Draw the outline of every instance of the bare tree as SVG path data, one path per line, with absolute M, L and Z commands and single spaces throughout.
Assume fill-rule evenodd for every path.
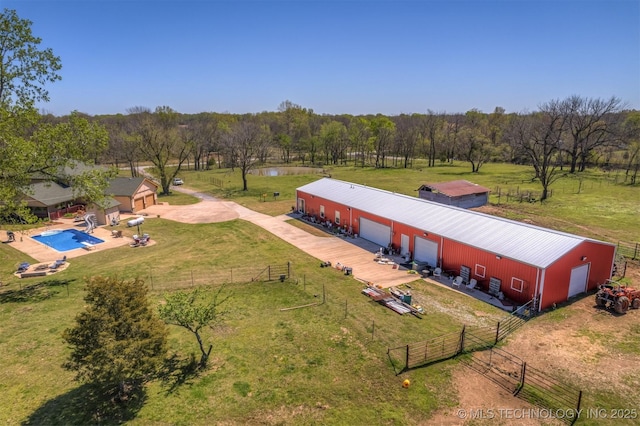
M 435 166 L 435 161 L 437 157 L 437 150 L 442 138 L 442 131 L 444 120 L 444 113 L 438 114 L 429 109 L 426 116 L 422 119 L 422 134 L 425 140 L 427 150 L 426 151 L 426 156 L 428 160 L 428 167 L 432 167 Z
M 454 160 L 458 148 L 460 131 L 465 117 L 460 114 L 453 114 L 455 115 L 448 116 L 444 124 L 443 138 L 444 156 L 449 162 Z
M 566 116 L 568 137 L 566 139 L 567 147 L 563 150 L 568 154 L 570 161 L 570 172 L 584 171 L 588 157 L 594 149 L 614 143 L 619 138 L 615 130 L 616 126 L 615 119 L 622 106 L 620 98 L 612 97 L 606 100 L 601 99 L 583 98 L 574 94 L 560 103 L 562 111 Z
M 354 155 L 354 164 L 355 166 L 359 159 L 361 167 L 365 167 L 366 154 L 371 151 L 371 145 L 370 141 L 371 135 L 370 123 L 365 117 L 352 117 L 349 126 L 349 136 Z
M 138 163 L 141 155 L 140 151 L 139 140 L 133 133 L 131 120 L 124 116 L 119 114 L 115 116 L 104 118 L 103 121 L 109 133 L 110 140 L 108 154 L 114 163 L 118 168 L 121 161 L 126 163 L 132 177 L 138 177 Z
M 561 159 L 562 138 L 566 127 L 566 116 L 563 112 L 560 102 L 555 100 L 541 105 L 539 113 L 524 115 L 516 115 L 510 124 L 505 136 L 516 148 L 526 154 L 535 170 L 535 178 L 539 179 L 542 186 L 541 201 L 547 200 L 550 186 L 562 176 Z
M 180 136 L 183 140 L 191 143 L 192 150 L 191 154 L 194 162 L 194 170 L 199 170 L 208 169 L 209 165 L 209 155 L 213 151 L 213 147 L 217 129 L 217 121 L 215 117 L 208 113 L 201 113 L 194 116 L 186 116 L 182 124 L 179 129 Z
M 262 125 L 254 118 L 247 118 L 232 125 L 229 133 L 225 135 L 224 140 L 230 155 L 234 158 L 234 162 L 240 169 L 242 174 L 243 186 L 244 191 L 248 191 L 247 175 L 259 162 L 260 155 L 269 142 L 270 136 L 270 132 L 268 126 Z
M 626 160 L 625 180 L 629 179 L 631 184 L 636 184 L 638 172 L 640 171 L 640 112 L 634 111 L 629 113 L 624 122 L 622 135 L 623 140 L 626 144 Z
M 375 148 L 375 168 L 382 168 L 386 167 L 386 158 L 393 143 L 396 126 L 388 117 L 382 115 L 378 115 L 370 121 L 370 125 Z
M 476 110 L 470 110 L 465 115 L 465 121 L 459 136 L 459 151 L 462 158 L 471 164 L 473 173 L 477 173 L 484 164 L 490 159 L 493 148 L 491 144 L 489 125 L 487 116 L 481 112 Z
M 397 157 L 401 157 L 403 161 L 403 167 L 407 168 L 414 156 L 420 139 L 421 138 L 420 129 L 418 125 L 419 115 L 416 114 L 412 115 L 401 114 L 400 116 L 396 117 L 394 121 L 396 125 L 395 142 L 394 150 Z
M 135 107 L 128 111 L 133 117 L 133 133 L 138 139 L 140 151 L 143 159 L 151 162 L 155 167 L 159 175 L 162 193 L 166 195 L 170 194 L 170 187 L 172 180 L 179 172 L 192 151 L 192 140 L 180 138 L 178 132 L 178 114 L 168 106 L 159 107 L 152 113 L 146 108 Z

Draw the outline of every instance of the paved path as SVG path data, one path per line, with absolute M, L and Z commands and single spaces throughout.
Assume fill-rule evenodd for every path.
M 338 263 L 352 268 L 354 277 L 363 281 L 386 287 L 394 286 L 415 280 L 419 276 L 408 273 L 405 269 L 393 269 L 393 265 L 374 263 L 375 253 L 379 247 L 373 243 L 362 239 L 343 238 L 329 235 L 325 237 L 316 236 L 288 223 L 293 217 L 287 214 L 274 217 L 251 210 L 231 201 L 219 200 L 206 194 L 195 192 L 183 187 L 173 187 L 174 190 L 198 197 L 202 200 L 196 204 L 181 206 L 173 206 L 165 204 L 151 206 L 144 211 L 151 220 L 156 216 L 185 223 L 212 223 L 236 219 L 241 219 L 255 224 L 261 227 L 312 256 L 318 259 L 318 268 L 321 262 L 329 261 L 333 266 Z

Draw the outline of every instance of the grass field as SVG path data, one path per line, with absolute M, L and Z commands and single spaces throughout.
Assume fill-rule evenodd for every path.
M 491 189 L 490 203 L 501 207 L 493 213 L 515 220 L 528 220 L 539 225 L 613 242 L 640 242 L 640 186 L 626 185 L 622 174 L 588 171 L 576 176 L 566 176 L 553 185 L 550 198 L 543 203 L 520 202 L 507 198 L 506 194 L 533 191 L 539 195 L 542 186 L 537 182 L 532 182 L 532 167 L 491 163 L 484 165 L 478 173 L 471 173 L 468 164 L 459 162 L 429 168 L 418 165 L 410 169 L 381 169 L 325 166 L 325 174 L 268 176 L 248 175 L 248 191 L 242 191 L 241 176 L 239 170 L 217 169 L 203 172 L 185 171 L 181 173 L 188 187 L 208 192 L 219 197 L 233 200 L 251 209 L 273 215 L 281 214 L 288 211 L 295 202 L 295 188 L 325 176 L 388 190 L 417 197 L 417 190 L 422 183 L 464 179 Z M 214 180 L 223 184 L 221 188 L 213 184 Z M 273 197 L 273 192 L 280 192 L 280 197 Z
M 427 424 L 434 411 L 458 404 L 458 394 L 452 382 L 452 373 L 459 365 L 451 360 L 395 376 L 386 349 L 456 331 L 465 325 L 493 325 L 505 313 L 465 296 L 417 280 L 410 283 L 428 310 L 423 319 L 398 315 L 360 295 L 361 284 L 331 268 L 318 268 L 316 260 L 255 225 L 238 220 L 217 224 L 189 225 L 158 219 L 145 223 L 145 231 L 155 236 L 156 244 L 133 253 L 128 246 L 74 258 L 65 273 L 38 281 L 19 280 L 12 277 L 14 265 L 26 258 L 7 244 L 0 245 L 0 279 L 5 285 L 0 290 L 0 392 L 0 424 L 85 424 L 89 423 L 172 424 Z M 74 381 L 73 375 L 60 367 L 68 352 L 60 336 L 84 306 L 84 278 L 92 275 L 145 276 L 170 276 L 174 273 L 211 274 L 211 289 L 221 285 L 215 271 L 250 266 L 258 267 L 292 262 L 295 280 L 264 282 L 236 282 L 224 286 L 230 313 L 223 326 L 207 331 L 205 339 L 214 345 L 209 368 L 200 374 L 180 376 L 179 367 L 197 348 L 194 338 L 179 328 L 170 328 L 170 346 L 179 363 L 163 379 L 151 382 L 142 398 L 124 410 L 104 405 L 92 399 L 87 387 Z M 529 219 L 539 224 L 611 241 L 640 241 L 639 188 L 615 183 L 611 176 L 594 173 L 584 176 L 582 184 L 568 178 L 554 187 L 553 197 L 542 205 L 501 200 L 502 214 L 517 219 Z M 464 164 L 427 169 L 383 170 L 344 168 L 325 169 L 332 177 L 413 195 L 421 183 L 464 178 L 495 190 L 538 190 L 525 168 L 488 164 L 476 175 Z M 239 172 L 215 170 L 207 172 L 180 172 L 187 187 L 233 200 L 250 208 L 273 215 L 288 212 L 294 203 L 295 188 L 320 177 L 316 175 L 274 176 L 249 176 L 249 191 L 242 192 Z M 535 322 L 569 327 L 573 317 L 561 309 Z M 637 337 L 621 340 L 616 351 L 637 358 L 640 354 Z M 177 204 L 189 204 L 197 200 L 177 193 L 159 200 Z M 286 312 L 279 309 L 322 301 L 323 292 L 327 294 L 325 304 Z M 606 341 L 607 333 L 582 331 L 581 338 Z M 150 294 L 153 304 L 160 303 L 164 294 L 156 288 Z M 400 386 L 405 377 L 415 383 L 408 390 Z M 614 400 L 625 396 L 610 394 L 601 397 Z M 223 183 L 222 188 L 211 183 L 213 178 Z
M 447 363 L 411 373 L 411 378 L 432 387 L 431 392 L 412 394 L 403 389 L 386 357 L 386 348 L 460 329 L 464 319 L 475 318 L 480 322 L 495 320 L 504 314 L 479 302 L 469 303 L 464 296 L 448 297 L 448 303 L 459 308 L 459 315 L 451 317 L 433 311 L 421 319 L 400 316 L 371 302 L 359 293 L 361 285 L 333 269 L 317 269 L 317 262 L 263 230 L 239 221 L 208 225 L 180 225 L 159 219 L 147 223 L 147 230 L 159 238 L 156 245 L 135 252 L 134 259 L 128 246 L 73 259 L 62 280 L 46 280 L 30 288 L 13 283 L 0 296 L 0 345 L 3 357 L 0 385 L 5 397 L 0 403 L 0 423 L 16 424 L 26 421 L 35 424 L 64 423 L 83 424 L 94 421 L 95 404 L 86 405 L 81 386 L 60 366 L 67 352 L 59 336 L 83 307 L 83 278 L 85 274 L 116 274 L 124 276 L 145 272 L 152 265 L 167 271 L 173 268 L 224 268 L 245 262 L 247 258 L 261 258 L 266 264 L 287 259 L 292 261 L 298 281 L 240 283 L 228 285 L 230 316 L 222 328 L 210 331 L 206 337 L 214 346 L 212 368 L 172 390 L 173 383 L 153 382 L 148 389 L 145 402 L 129 421 L 136 423 L 205 424 L 211 422 L 259 422 L 309 423 L 313 422 L 375 424 L 381 420 L 404 423 L 427 418 L 431 409 L 456 402 L 451 395 L 441 395 L 437 391 L 447 380 L 449 367 Z M 197 351 L 194 340 L 180 329 L 171 328 L 171 350 L 183 357 Z M 225 240 L 209 249 L 188 250 L 187 246 L 197 239 L 214 240 L 224 235 Z M 324 288 L 327 303 L 311 308 L 281 312 L 280 309 L 319 301 Z M 251 242 L 236 256 L 224 247 L 241 245 L 247 238 Z M 425 288 L 424 292 L 433 298 L 444 299 L 443 289 Z M 162 298 L 162 293 L 151 292 L 155 304 Z M 116 412 L 107 423 L 127 416 Z M 371 411 L 371 404 L 381 411 Z M 174 255 L 179 247 L 182 255 Z

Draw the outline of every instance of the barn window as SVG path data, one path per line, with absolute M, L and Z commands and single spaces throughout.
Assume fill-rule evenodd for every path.
M 482 265 L 478 264 L 476 264 L 474 274 L 479 277 L 481 278 L 485 278 L 486 271 L 486 267 Z
M 320 218 L 325 218 L 325 210 L 324 205 L 320 205 Z
M 516 278 L 512 278 L 511 285 L 511 289 L 520 292 L 522 292 L 524 288 L 524 281 L 520 279 Z
M 340 223 L 340 212 L 336 210 L 335 213 L 335 222 L 338 226 Z

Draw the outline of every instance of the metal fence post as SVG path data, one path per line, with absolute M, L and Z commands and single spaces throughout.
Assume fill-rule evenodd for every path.
M 499 341 L 500 323 L 501 325 L 500 321 L 498 321 L 496 329 L 495 341 L 494 345 L 498 345 L 497 344 Z
M 466 325 L 463 325 L 463 326 L 460 337 L 460 343 L 459 347 L 458 354 L 462 353 L 464 349 L 465 331 Z
M 578 399 L 577 403 L 576 412 L 579 412 L 580 410 L 582 395 L 582 391 L 580 390 L 578 394 Z
M 409 367 L 409 346 L 407 343 L 406 347 L 405 364 L 405 369 L 408 369 Z
M 518 388 L 515 390 L 514 395 L 517 395 L 521 390 L 524 386 L 525 382 L 526 370 L 526 362 L 523 361 L 521 369 L 521 379 Z

